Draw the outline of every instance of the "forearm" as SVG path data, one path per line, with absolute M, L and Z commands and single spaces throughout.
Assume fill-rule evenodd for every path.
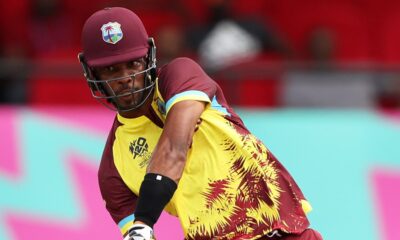
M 185 165 L 187 150 L 183 149 L 177 151 L 168 141 L 164 141 L 157 146 L 147 170 L 148 170 L 142 183 L 139 194 L 138 206 L 135 212 L 136 219 L 152 227 L 158 219 L 163 209 L 173 196 L 174 193 L 177 187 L 177 184 L 182 175 L 183 170 Z
M 188 151 L 192 143 L 193 137 L 198 120 L 200 117 L 199 115 L 202 111 L 204 107 L 202 103 L 195 102 L 196 104 L 200 104 L 200 108 L 199 113 L 195 114 L 190 119 L 177 124 L 178 120 L 176 114 L 172 113 L 173 114 L 172 118 L 167 119 L 164 130 L 154 151 L 151 159 L 147 168 L 147 173 L 156 173 L 170 178 L 178 183 L 182 175 L 186 163 Z M 170 111 L 176 110 L 174 108 Z M 191 113 L 187 113 L 188 116 Z
M 153 152 L 147 169 L 147 173 L 142 183 L 139 193 L 138 204 L 135 213 L 136 219 L 152 226 L 157 220 L 165 206 L 170 201 L 174 194 L 185 167 L 188 150 L 192 142 L 193 135 L 199 118 L 204 109 L 204 103 L 195 101 L 184 101 L 176 104 L 172 107 L 167 117 L 164 128 L 156 147 Z
M 171 143 L 170 141 L 165 141 L 159 144 L 154 151 L 153 156 L 151 160 L 147 169 L 147 173 L 153 173 L 162 175 L 167 177 L 178 183 L 182 175 L 185 165 L 187 157 L 187 153 L 188 147 L 184 144 Z

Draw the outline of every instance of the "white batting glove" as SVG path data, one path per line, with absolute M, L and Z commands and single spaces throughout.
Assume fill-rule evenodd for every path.
M 144 224 L 132 224 L 134 225 L 130 228 L 127 238 L 129 240 L 155 240 L 154 233 L 152 228 Z

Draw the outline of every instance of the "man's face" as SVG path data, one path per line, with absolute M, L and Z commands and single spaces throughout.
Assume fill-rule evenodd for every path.
M 103 85 L 106 91 L 108 96 L 114 96 L 125 95 L 120 97 L 114 98 L 114 102 L 123 108 L 127 108 L 138 105 L 142 101 L 144 92 L 142 91 L 134 93 L 134 92 L 144 88 L 144 73 L 141 73 L 134 76 L 132 75 L 145 70 L 146 66 L 146 62 L 143 58 L 104 67 L 98 67 L 94 69 L 95 74 L 99 80 L 111 80 Z

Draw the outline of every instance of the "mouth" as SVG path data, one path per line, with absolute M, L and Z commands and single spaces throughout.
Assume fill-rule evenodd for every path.
M 128 95 L 128 97 L 131 93 L 132 95 L 137 93 L 137 91 L 138 93 L 140 89 L 138 88 L 133 87 L 135 88 L 126 88 L 117 92 L 117 95 L 126 95 L 124 96 Z
M 137 89 L 133 88 L 135 89 L 125 89 L 121 91 L 118 92 L 118 98 L 120 103 L 125 105 L 129 105 L 136 104 L 139 100 L 141 95 L 140 92 L 137 92 L 136 94 Z
M 125 95 L 126 96 L 133 93 L 131 92 L 134 90 L 130 89 L 124 89 L 120 91 L 118 91 L 117 96 Z

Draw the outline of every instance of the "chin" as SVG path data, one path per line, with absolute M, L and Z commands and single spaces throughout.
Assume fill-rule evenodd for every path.
M 121 108 L 127 109 L 136 106 L 140 103 L 142 99 L 142 95 L 138 96 L 130 96 L 129 99 L 119 99 L 118 103 Z

